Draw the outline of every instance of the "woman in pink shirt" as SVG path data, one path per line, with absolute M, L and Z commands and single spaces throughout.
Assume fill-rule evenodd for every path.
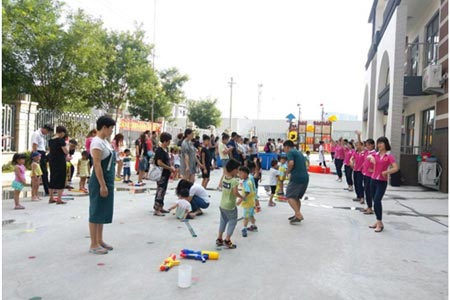
M 350 159 L 350 165 L 353 169 L 353 176 L 355 188 L 356 198 L 353 199 L 353 201 L 358 201 L 362 204 L 364 204 L 364 193 L 363 180 L 362 169 L 365 157 L 364 145 L 359 140 L 356 144 L 356 151 L 354 151 Z
M 364 184 L 365 200 L 367 204 L 367 208 L 362 212 L 365 214 L 373 214 L 372 205 L 371 179 L 373 171 L 373 166 L 367 156 L 372 155 L 377 152 L 374 150 L 375 146 L 375 141 L 370 138 L 365 141 L 365 156 L 362 168 L 362 171 Z
M 383 231 L 384 227 L 382 220 L 382 205 L 381 201 L 383 197 L 386 190 L 387 186 L 388 175 L 395 173 L 399 170 L 394 157 L 390 154 L 386 153 L 391 150 L 391 148 L 388 139 L 385 137 L 381 137 L 377 139 L 377 144 L 378 152 L 368 156 L 368 158 L 372 164 L 374 168 L 374 170 L 372 174 L 371 189 L 373 197 L 374 207 L 377 222 L 373 225 L 369 226 L 369 228 L 374 228 L 376 233 Z
M 335 146 L 335 150 L 334 161 L 336 168 L 336 172 L 338 177 L 337 181 L 342 182 L 342 167 L 345 156 L 343 145 L 343 141 L 342 137 L 336 142 L 332 140 L 332 142 Z
M 344 154 L 345 152 L 344 158 L 343 165 L 344 163 L 344 168 L 346 179 L 346 181 L 348 185 L 348 191 L 353 191 L 353 170 L 350 164 L 350 159 L 352 156 L 354 152 L 354 147 L 352 143 L 351 142 L 349 143 L 345 138 L 344 140 Z

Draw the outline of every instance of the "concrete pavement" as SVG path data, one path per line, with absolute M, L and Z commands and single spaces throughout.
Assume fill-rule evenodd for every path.
M 203 262 L 181 260 L 182 264 L 192 264 L 193 285 L 187 289 L 177 288 L 178 266 L 167 272 L 159 272 L 158 267 L 171 252 L 178 255 L 182 247 L 197 250 L 214 250 L 219 220 L 220 191 L 209 191 L 212 203 L 202 216 L 190 222 L 198 237 L 192 237 L 185 224 L 176 220 L 174 216 L 154 217 L 150 211 L 153 203 L 155 183 L 149 181 L 144 189 L 131 188 L 121 183 L 116 183 L 114 224 L 105 225 L 104 235 L 106 241 L 116 248 L 104 256 L 89 254 L 88 207 L 88 196 L 77 196 L 66 205 L 48 205 L 46 199 L 40 202 L 23 201 L 26 210 L 14 211 L 12 200 L 2 200 L 3 299 L 30 299 L 34 297 L 45 299 L 197 299 L 294 299 L 448 299 L 448 195 L 418 187 L 389 187 L 383 201 L 385 230 L 380 234 L 367 227 L 375 222 L 375 215 L 366 216 L 359 211 L 363 206 L 351 200 L 355 195 L 345 190 L 345 183 L 336 182 L 334 175 L 310 174 L 310 183 L 302 209 L 306 220 L 298 225 L 290 225 L 287 219 L 292 213 L 287 203 L 278 202 L 276 207 L 267 207 L 267 194 L 260 188 L 262 211 L 256 215 L 259 232 L 250 232 L 247 238 L 241 237 L 242 222 L 238 224 L 232 239 L 238 246 L 235 250 L 220 250 L 220 260 Z M 165 199 L 166 207 L 175 201 L 174 187 L 176 183 L 171 182 Z M 213 171 L 209 187 L 216 188 L 221 171 Z M 269 178 L 263 175 L 263 185 Z

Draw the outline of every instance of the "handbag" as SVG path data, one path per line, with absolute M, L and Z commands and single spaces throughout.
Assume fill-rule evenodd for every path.
M 156 182 L 160 180 L 162 176 L 162 173 L 163 171 L 161 167 L 154 165 L 153 164 L 148 174 L 149 179 L 152 181 L 156 181 Z

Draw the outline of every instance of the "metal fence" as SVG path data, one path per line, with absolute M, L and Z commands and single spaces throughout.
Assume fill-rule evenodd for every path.
M 15 131 L 15 119 L 16 107 L 13 105 L 2 105 L 2 138 L 1 151 L 15 151 L 15 145 L 14 141 Z

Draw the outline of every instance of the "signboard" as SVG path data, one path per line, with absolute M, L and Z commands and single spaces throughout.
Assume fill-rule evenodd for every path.
M 122 131 L 128 130 L 129 131 L 143 132 L 147 130 L 151 130 L 159 132 L 161 132 L 162 126 L 162 124 L 153 122 L 153 126 L 152 127 L 152 122 L 141 121 L 128 119 L 121 119 L 119 125 L 119 130 Z

